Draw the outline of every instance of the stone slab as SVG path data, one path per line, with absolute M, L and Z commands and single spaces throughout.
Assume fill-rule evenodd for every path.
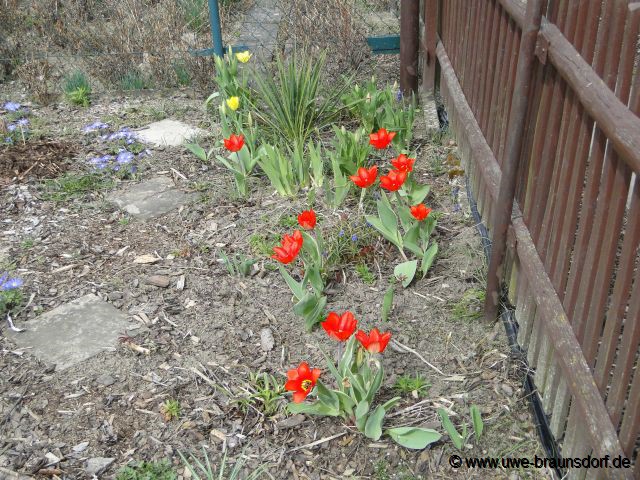
M 166 119 L 147 125 L 146 127 L 136 132 L 136 134 L 143 142 L 153 144 L 159 146 L 179 146 L 192 139 L 205 133 L 203 130 L 191 126 L 179 121 L 171 119 Z
M 197 196 L 197 194 L 191 193 L 186 193 L 176 188 L 172 180 L 165 177 L 156 177 L 141 183 L 130 185 L 120 190 L 113 192 L 107 197 L 110 202 L 114 203 L 119 207 L 134 217 L 142 219 L 150 219 L 164 214 L 174 209 L 193 201 Z
M 11 337 L 20 348 L 28 348 L 28 351 L 44 362 L 56 365 L 56 370 L 63 370 L 117 345 L 118 337 L 130 326 L 126 316 L 110 304 L 99 299 L 96 295 L 89 294 L 60 306 L 30 321 L 23 326 L 26 330 L 20 333 L 10 332 Z
M 428 93 L 421 96 L 420 101 L 422 110 L 424 115 L 425 125 L 427 135 L 434 134 L 440 131 L 440 125 L 438 117 L 436 101 L 432 93 Z

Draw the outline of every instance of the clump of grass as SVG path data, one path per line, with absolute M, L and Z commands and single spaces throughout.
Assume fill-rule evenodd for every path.
M 181 0 L 179 3 L 181 9 L 186 23 L 187 28 L 194 32 L 198 32 L 201 31 L 208 21 L 205 13 L 207 5 L 207 0 Z
M 134 466 L 126 466 L 119 471 L 116 476 L 116 480 L 176 480 L 177 476 L 176 472 L 173 470 L 168 461 L 164 460 L 159 462 L 141 462 Z
M 181 407 L 179 401 L 174 399 L 168 399 L 163 403 L 161 407 L 161 411 L 166 421 L 171 421 L 171 420 L 179 418 L 181 411 Z
M 81 175 L 68 174 L 56 179 L 45 181 L 45 190 L 43 194 L 43 199 L 59 202 L 68 200 L 72 198 L 92 192 L 100 191 L 110 188 L 113 184 L 113 179 L 101 174 L 94 173 Z
M 270 417 L 277 413 L 280 407 L 280 401 L 284 392 L 284 387 L 281 381 L 273 376 L 263 372 L 258 374 L 250 373 L 250 381 L 247 389 L 248 394 L 237 399 L 238 404 L 244 411 L 250 406 L 261 411 L 265 416 Z
M 375 284 L 376 278 L 370 270 L 366 263 L 359 263 L 355 268 L 356 272 L 362 281 L 368 284 Z
M 249 472 L 243 473 L 246 463 L 245 457 L 241 455 L 236 461 L 232 469 L 227 470 L 227 454 L 226 450 L 218 468 L 213 469 L 207 453 L 203 448 L 203 460 L 199 459 L 192 454 L 189 454 L 189 460 L 180 451 L 178 452 L 186 467 L 190 471 L 192 480 L 255 480 L 266 475 L 269 478 L 274 478 L 267 474 L 267 465 L 261 465 Z
M 284 143 L 291 148 L 297 147 L 302 149 L 314 132 L 326 129 L 338 118 L 340 111 L 340 97 L 346 88 L 347 83 L 329 90 L 322 89 L 321 74 L 325 61 L 324 55 L 317 59 L 301 54 L 298 58 L 294 56 L 287 64 L 282 58 L 277 57 L 274 75 L 256 75 L 257 96 L 252 108 L 257 118 L 272 141 L 278 144 Z
M 179 86 L 186 87 L 191 85 L 192 81 L 191 75 L 185 65 L 181 63 L 175 63 L 173 66 L 174 71 L 176 76 L 177 82 Z
M 262 234 L 254 234 L 249 238 L 249 243 L 252 250 L 255 255 L 259 255 L 265 257 L 270 257 L 273 253 L 273 247 L 279 243 L 279 238 L 274 235 L 267 236 Z
M 485 291 L 478 288 L 472 288 L 464 292 L 460 300 L 453 305 L 451 312 L 455 319 L 470 320 L 478 318 L 482 316 L 482 309 L 485 299 Z
M 426 396 L 429 388 L 431 386 L 429 382 L 424 379 L 421 375 L 417 374 L 413 376 L 406 374 L 397 379 L 394 385 L 394 389 L 401 394 L 406 395 L 411 395 L 417 398 Z
M 63 81 L 62 88 L 66 98 L 73 104 L 88 107 L 90 104 L 91 87 L 88 78 L 84 72 L 78 70 L 68 75 Z
M 120 81 L 120 86 L 122 90 L 126 91 L 137 90 L 141 90 L 150 88 L 150 85 L 146 78 L 141 73 L 136 70 L 131 70 L 122 77 Z
M 349 264 L 354 263 L 363 263 L 368 254 L 368 249 L 375 243 L 377 236 L 374 229 L 363 224 L 346 222 L 342 222 L 335 227 L 335 232 L 324 233 L 327 259 L 326 265 L 328 271 L 336 269 L 340 269 Z

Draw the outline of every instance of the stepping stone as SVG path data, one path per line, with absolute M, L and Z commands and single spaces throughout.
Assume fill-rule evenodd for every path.
M 172 180 L 165 177 L 156 177 L 147 181 L 137 184 L 130 185 L 118 191 L 113 192 L 106 198 L 134 217 L 146 220 L 152 218 L 159 216 L 188 203 L 196 199 L 198 194 L 192 193 L 186 193 L 176 188 Z
M 57 371 L 63 370 L 79 363 L 97 354 L 117 345 L 118 338 L 130 324 L 125 315 L 110 304 L 101 300 L 92 293 L 60 306 L 30 321 L 24 326 L 26 330 L 20 333 L 8 332 L 19 348 L 27 348 L 38 358 L 48 364 L 55 364 Z
M 182 122 L 170 119 L 166 119 L 158 122 L 155 122 L 136 132 L 137 137 L 144 142 L 154 144 L 158 146 L 179 146 L 192 139 L 197 136 L 207 133 L 201 129 L 192 127 Z

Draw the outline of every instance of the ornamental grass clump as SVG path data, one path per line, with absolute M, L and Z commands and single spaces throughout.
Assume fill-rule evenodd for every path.
M 395 397 L 383 403 L 377 402 L 376 397 L 384 379 L 384 373 L 381 355 L 386 349 L 392 336 L 390 332 L 380 332 L 376 327 L 368 333 L 357 328 L 357 321 L 353 313 L 347 311 L 341 314 L 331 311 L 321 325 L 329 337 L 338 342 L 338 352 L 343 350 L 336 365 L 325 353 L 328 369 L 333 378 L 335 387 L 331 388 L 322 379 L 322 371 L 317 368 L 311 368 L 307 362 L 301 362 L 298 367 L 288 371 L 285 389 L 293 393 L 292 401 L 287 408 L 292 413 L 303 413 L 312 415 L 341 417 L 353 425 L 368 438 L 376 442 L 385 434 L 404 447 L 412 449 L 422 449 L 441 438 L 440 434 L 433 429 L 418 427 L 398 427 L 384 428 L 384 420 L 387 413 L 400 401 L 402 397 Z M 305 402 L 311 395 L 315 395 L 315 401 Z

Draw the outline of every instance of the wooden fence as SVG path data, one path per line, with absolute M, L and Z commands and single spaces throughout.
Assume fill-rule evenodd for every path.
M 552 432 L 565 459 L 591 457 L 622 458 L 631 463 L 630 469 L 568 469 L 569 478 L 640 478 L 640 352 L 640 156 L 640 97 L 639 48 L 640 2 L 616 0 L 423 0 L 424 32 L 422 44 L 423 90 L 438 89 L 448 113 L 452 132 L 457 139 L 482 219 L 491 232 L 492 246 L 485 304 L 487 320 L 495 320 L 502 293 L 515 308 L 518 344 L 524 349 Z

